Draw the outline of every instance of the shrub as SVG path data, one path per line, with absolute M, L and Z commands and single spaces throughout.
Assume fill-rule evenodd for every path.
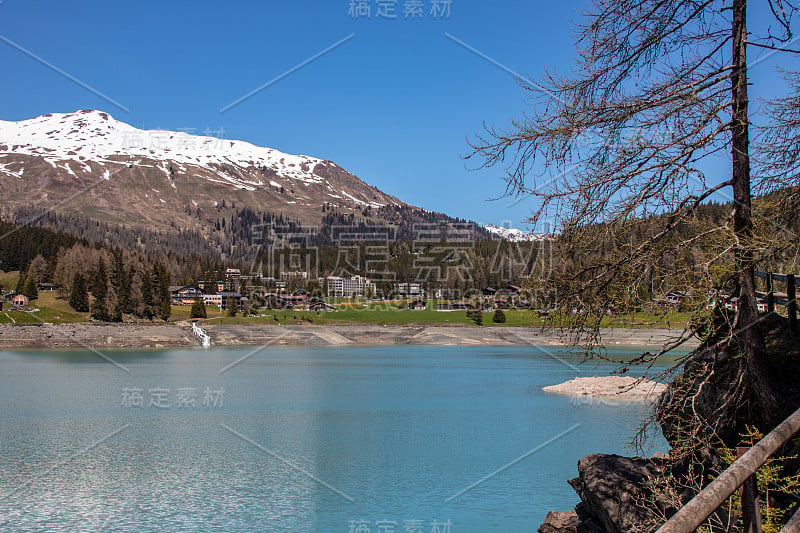
M 501 309 L 497 309 L 494 314 L 494 315 L 492 319 L 493 322 L 498 324 L 502 324 L 506 322 L 506 316 L 503 310 Z
M 466 313 L 468 318 L 472 320 L 477 325 L 481 326 L 483 321 L 483 315 L 482 311 L 478 308 L 469 308 Z

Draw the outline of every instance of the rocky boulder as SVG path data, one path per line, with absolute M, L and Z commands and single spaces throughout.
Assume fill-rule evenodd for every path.
M 550 512 L 538 532 L 543 533 L 633 533 L 654 531 L 663 521 L 663 517 L 671 515 L 674 511 L 667 503 L 659 500 L 652 489 L 659 478 L 664 475 L 663 468 L 668 460 L 661 454 L 649 459 L 637 457 L 630 458 L 617 455 L 593 454 L 580 459 L 578 463 L 578 477 L 568 481 L 582 500 L 574 511 L 561 513 Z
M 585 504 L 579 503 L 575 510 L 564 512 L 550 511 L 546 517 L 543 524 L 538 529 L 538 533 L 605 533 L 602 527 L 597 524 L 588 513 Z

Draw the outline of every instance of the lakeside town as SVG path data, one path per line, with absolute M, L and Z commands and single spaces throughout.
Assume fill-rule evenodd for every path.
M 536 2 L 512 0 L 496 5 L 474 0 L 343 0 L 339 2 L 137 3 L 0 2 L 0 55 L 12 82 L 0 85 L 0 457 L 0 531 L 265 531 L 376 533 L 450 533 L 530 531 L 541 533 L 799 533 L 800 525 L 800 340 L 796 287 L 800 258 L 800 0 L 641 0 Z

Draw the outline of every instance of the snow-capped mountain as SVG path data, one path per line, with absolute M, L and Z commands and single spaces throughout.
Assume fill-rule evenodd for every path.
M 527 232 L 514 228 L 507 228 L 490 224 L 482 226 L 490 233 L 497 236 L 502 239 L 514 242 L 537 241 L 546 239 L 547 235 Z
M 142 130 L 117 120 L 102 111 L 84 110 L 63 114 L 53 113 L 17 122 L 0 121 L 0 202 L 6 206 L 31 205 L 88 213 L 118 222 L 142 222 L 142 218 L 184 226 L 182 216 L 159 215 L 159 211 L 203 209 L 210 210 L 224 200 L 266 211 L 290 213 L 293 218 L 310 221 L 319 220 L 324 206 L 343 212 L 359 212 L 366 208 L 405 204 L 369 185 L 332 162 L 302 155 L 291 155 L 241 141 L 162 130 Z

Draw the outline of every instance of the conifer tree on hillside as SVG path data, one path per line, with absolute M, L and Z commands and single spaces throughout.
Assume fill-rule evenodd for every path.
M 91 277 L 89 288 L 90 293 L 96 298 L 96 293 L 102 293 L 105 288 L 107 291 L 107 282 L 108 280 L 103 257 L 98 257 L 97 265 L 94 269 L 90 277 Z
M 156 282 L 155 292 L 157 297 L 158 305 L 158 317 L 165 321 L 169 320 L 171 313 L 171 294 L 169 288 L 171 280 L 170 276 L 166 269 L 159 263 L 154 264 L 154 278 Z
M 73 277 L 69 299 L 69 304 L 76 312 L 89 312 L 89 297 L 85 278 L 82 273 L 76 272 Z
M 98 265 L 94 278 L 92 286 L 92 295 L 94 300 L 91 306 L 91 315 L 95 320 L 106 321 L 111 319 L 108 307 L 108 279 L 103 259 L 99 258 Z
M 114 312 L 115 318 L 118 314 L 121 318 L 122 314 L 129 314 L 133 312 L 131 301 L 131 271 L 124 265 L 123 256 L 121 252 L 115 252 L 114 257 L 114 270 L 111 281 L 116 295 L 116 303 Z
M 142 315 L 146 318 L 151 319 L 154 315 L 153 309 L 155 304 L 153 292 L 153 287 L 152 280 L 147 268 L 142 271 L 142 276 L 141 291 L 143 308 L 142 311 Z
M 235 298 L 231 296 L 227 296 L 225 304 L 227 313 L 227 316 L 231 317 L 235 317 L 237 313 L 237 309 L 236 302 Z
M 38 281 L 36 272 L 32 264 L 31 264 L 25 276 L 24 281 L 21 292 L 30 300 L 34 300 L 38 298 Z
M 204 302 L 198 297 L 196 297 L 192 305 L 190 313 L 190 318 L 200 318 L 204 319 L 207 318 L 207 311 Z

